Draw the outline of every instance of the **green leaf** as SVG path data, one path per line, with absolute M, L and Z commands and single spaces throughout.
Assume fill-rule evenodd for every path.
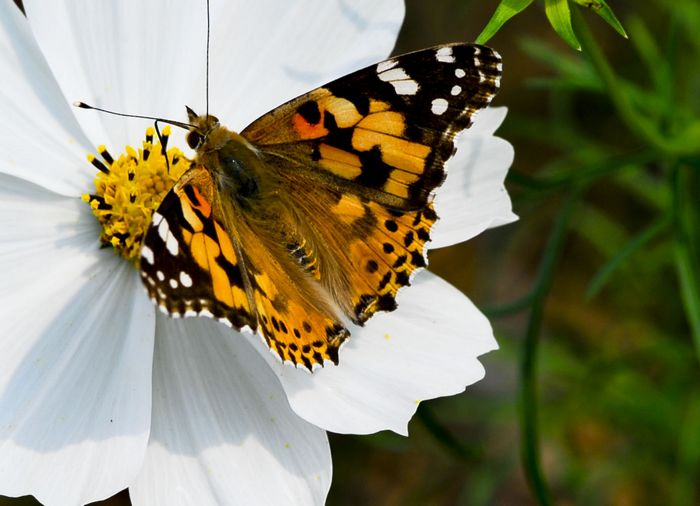
M 544 43 L 540 40 L 532 38 L 525 38 L 519 45 L 530 57 L 540 62 L 558 73 L 558 77 L 575 87 L 579 87 L 600 92 L 604 91 L 604 85 L 591 66 L 587 64 L 583 64 L 578 55 L 574 56 L 569 52 L 564 52 L 548 44 Z
M 545 0 L 545 13 L 555 31 L 572 47 L 577 50 L 581 51 L 581 46 L 573 30 L 571 19 L 571 14 L 567 0 Z
M 668 216 L 656 222 L 642 232 L 629 242 L 612 258 L 599 270 L 591 281 L 587 289 L 586 297 L 589 301 L 596 296 L 605 285 L 611 276 L 623 263 L 628 258 L 641 249 L 653 239 L 670 226 L 671 222 Z
M 487 42 L 508 20 L 525 9 L 531 4 L 533 0 L 501 0 L 501 2 L 486 26 L 479 35 L 476 40 L 476 43 L 483 44 Z
M 615 15 L 612 10 L 607 4 L 605 0 L 574 0 L 577 4 L 590 9 L 600 16 L 623 37 L 628 38 L 628 35 Z

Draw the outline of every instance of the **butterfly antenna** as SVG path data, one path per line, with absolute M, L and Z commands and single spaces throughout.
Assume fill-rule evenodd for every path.
M 170 164 L 167 155 L 166 147 L 168 138 L 161 134 L 158 124 L 161 123 L 167 123 L 187 130 L 196 129 L 196 126 L 174 120 L 150 116 L 121 113 L 93 106 L 80 101 L 77 101 L 72 104 L 79 108 L 98 111 L 109 114 L 124 117 L 153 120 L 157 136 L 161 146 L 161 153 L 164 157 L 166 162 L 167 171 L 169 174 L 170 168 Z
M 72 104 L 76 107 L 84 109 L 100 111 L 101 112 L 117 116 L 141 119 L 147 119 L 169 124 L 188 130 L 194 129 L 198 128 L 196 126 L 183 122 L 158 117 L 141 115 L 122 113 L 101 108 L 90 105 L 80 101 L 77 101 Z
M 207 24 L 206 47 L 206 88 L 205 92 L 206 96 L 206 115 L 209 116 L 209 58 L 210 36 L 210 0 L 206 0 Z

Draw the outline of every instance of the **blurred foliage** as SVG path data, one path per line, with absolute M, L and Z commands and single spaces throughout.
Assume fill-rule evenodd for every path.
M 486 233 L 468 243 L 432 252 L 430 268 L 467 293 L 492 320 L 501 348 L 483 357 L 487 377 L 461 395 L 423 403 L 410 426 L 410 439 L 385 432 L 370 436 L 331 436 L 335 469 L 328 505 L 507 505 L 514 504 L 611 505 L 670 504 L 674 506 L 700 504 L 700 200 L 700 2 L 693 0 L 610 1 L 622 23 L 610 11 L 596 10 L 619 33 L 615 33 L 579 5 L 608 5 L 601 1 L 570 1 L 571 30 L 583 51 L 573 51 L 552 30 L 543 30 L 542 2 L 510 1 L 445 0 L 438 2 L 407 0 L 407 18 L 395 53 L 455 40 L 471 40 L 480 32 L 504 57 L 504 78 L 495 105 L 508 105 L 509 115 L 498 133 L 515 145 L 516 159 L 507 183 L 521 221 Z M 506 24 L 488 25 L 504 5 L 523 9 Z M 102 504 L 129 504 L 124 493 Z M 36 504 L 27 498 L 7 504 Z

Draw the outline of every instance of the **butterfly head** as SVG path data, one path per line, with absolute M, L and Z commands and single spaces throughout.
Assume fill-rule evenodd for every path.
M 190 107 L 186 106 L 190 127 L 186 139 L 189 147 L 195 150 L 203 146 L 210 133 L 220 127 L 219 119 L 212 115 L 201 116 L 196 114 Z

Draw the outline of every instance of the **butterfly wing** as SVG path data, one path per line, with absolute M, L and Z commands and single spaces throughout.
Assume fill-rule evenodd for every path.
M 349 333 L 336 315 L 340 311 L 360 325 L 379 310 L 394 310 L 397 290 L 409 284 L 412 272 L 426 265 L 424 249 L 436 216 L 431 202 L 433 190 L 444 180 L 444 164 L 454 152 L 454 136 L 470 125 L 473 114 L 487 105 L 496 91 L 500 77 L 500 57 L 490 49 L 481 46 L 455 44 L 404 55 L 354 73 L 293 100 L 258 119 L 240 134 L 249 142 L 277 189 L 268 197 L 281 206 L 274 218 L 260 209 L 246 211 L 229 202 L 222 202 L 210 167 L 195 166 L 182 177 L 161 204 L 144 241 L 140 271 L 150 295 L 163 310 L 177 316 L 203 315 L 216 317 L 238 328 L 260 329 L 269 347 L 284 359 L 310 368 L 329 359 L 338 362 L 338 348 Z
M 246 326 L 254 331 L 259 328 L 268 346 L 284 360 L 312 369 L 313 364 L 323 364 L 326 359 L 338 363 L 338 348 L 349 333 L 335 317 L 335 312 L 313 288 L 311 279 L 302 272 L 295 272 L 298 268 L 272 245 L 264 245 L 264 236 L 251 229 L 247 220 L 240 216 L 236 219 L 236 209 L 219 200 L 219 191 L 215 186 L 211 171 L 201 166 L 195 166 L 186 172 L 166 196 L 155 214 L 142 246 L 140 265 L 141 275 L 150 297 L 163 311 L 172 316 L 206 316 L 215 318 L 239 330 Z M 302 296 L 311 292 L 314 297 Z
M 317 277 L 350 319 L 361 324 L 379 310 L 394 310 L 397 290 L 410 283 L 411 273 L 426 265 L 425 246 L 437 217 L 431 203 L 433 191 L 445 178 L 445 163 L 455 153 L 454 136 L 470 126 L 475 113 L 488 105 L 499 87 L 501 71 L 501 57 L 488 47 L 466 44 L 450 44 L 399 56 L 348 75 L 290 101 L 252 123 L 240 134 L 256 146 L 268 165 L 275 168 L 291 190 L 287 196 L 289 207 L 300 210 L 295 228 L 305 230 L 306 248 L 304 255 L 318 258 L 315 268 Z
M 293 161 L 301 167 L 307 177 L 315 178 L 391 207 L 407 210 L 425 207 L 431 192 L 444 180 L 444 164 L 454 153 L 454 136 L 470 126 L 474 113 L 490 104 L 500 84 L 501 57 L 489 47 L 467 44 L 451 44 L 402 55 L 345 76 L 295 99 L 261 117 L 240 133 L 272 157 Z
M 140 263 L 141 276 L 151 299 L 165 312 L 173 316 L 191 316 L 200 315 L 214 317 L 238 329 L 248 326 L 255 331 L 257 323 L 240 250 L 237 246 L 237 240 L 216 216 L 215 186 L 210 173 L 202 167 L 195 166 L 186 172 L 168 193 L 154 215 L 142 247 Z

